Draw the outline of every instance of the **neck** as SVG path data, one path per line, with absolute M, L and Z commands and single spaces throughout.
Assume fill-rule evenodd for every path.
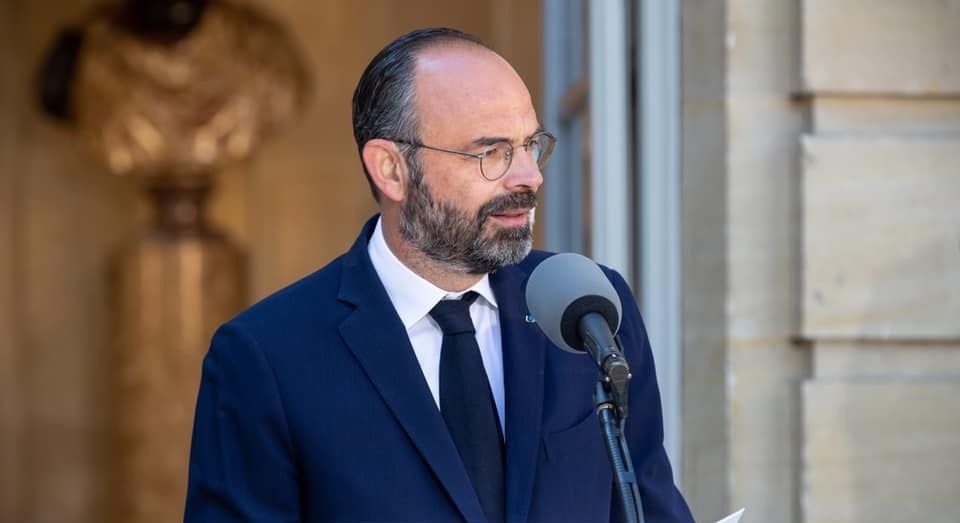
M 455 270 L 448 265 L 433 259 L 411 246 L 401 237 L 398 227 L 389 226 L 388 221 L 383 217 L 382 228 L 387 245 L 391 252 L 407 267 L 415 273 L 441 289 L 450 292 L 458 292 L 468 289 L 482 279 L 484 275 L 467 273 Z

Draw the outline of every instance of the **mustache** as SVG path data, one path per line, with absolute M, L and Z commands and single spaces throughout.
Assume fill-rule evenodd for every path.
M 491 215 L 500 213 L 505 211 L 519 209 L 528 209 L 536 207 L 537 201 L 537 196 L 535 192 L 526 189 L 526 191 L 516 192 L 494 198 L 484 204 L 477 212 L 478 223 L 482 223 Z

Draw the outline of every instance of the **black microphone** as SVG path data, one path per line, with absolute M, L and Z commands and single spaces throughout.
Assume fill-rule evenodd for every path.
M 557 346 L 569 352 L 591 354 L 599 370 L 599 380 L 593 396 L 614 476 L 614 481 L 621 500 L 626 521 L 643 523 L 642 503 L 637 482 L 623 430 L 628 411 L 628 389 L 631 376 L 629 367 L 621 351 L 619 340 L 615 337 L 620 325 L 622 306 L 619 295 L 598 265 L 586 257 L 571 253 L 563 253 L 547 258 L 534 269 L 527 283 L 525 295 L 528 308 L 543 332 Z
M 555 345 L 570 352 L 581 353 L 588 350 L 581 332 L 581 320 L 586 320 L 589 332 L 597 339 L 613 338 L 620 325 L 621 302 L 614 288 L 597 264 L 584 256 L 572 253 L 562 253 L 547 258 L 534 269 L 528 280 L 525 296 L 528 308 L 535 318 L 539 326 Z
M 619 328 L 622 308 L 618 294 L 599 266 L 589 258 L 573 253 L 561 253 L 546 259 L 535 268 L 528 281 L 525 295 L 528 308 L 547 337 L 557 346 L 569 352 L 591 354 L 602 374 L 602 378 L 613 388 L 612 393 L 623 403 L 619 406 L 626 410 L 626 384 L 630 378 L 630 371 L 615 335 Z

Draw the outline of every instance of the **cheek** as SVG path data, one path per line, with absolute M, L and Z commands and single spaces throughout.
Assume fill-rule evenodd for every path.
M 437 198 L 457 209 L 461 212 L 470 217 L 476 217 L 480 209 L 487 203 L 493 199 L 496 195 L 485 188 L 466 183 L 447 183 L 433 190 L 432 194 Z M 463 177 L 464 173 L 454 173 L 451 175 Z

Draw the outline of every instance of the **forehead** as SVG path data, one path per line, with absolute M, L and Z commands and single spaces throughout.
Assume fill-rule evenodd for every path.
M 524 138 L 536 130 L 538 123 L 529 92 L 517 73 L 504 59 L 489 50 L 471 44 L 456 43 L 427 49 L 418 54 L 415 70 L 414 89 L 422 140 L 441 139 L 449 145 L 456 140 L 469 141 L 482 136 L 500 136 L 518 140 Z

